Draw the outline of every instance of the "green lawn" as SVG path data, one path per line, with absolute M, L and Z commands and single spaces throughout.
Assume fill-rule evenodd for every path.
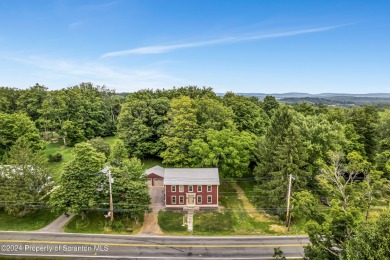
M 109 219 L 103 216 L 108 212 L 104 211 L 93 211 L 89 212 L 84 220 L 79 216 L 74 217 L 65 227 L 64 230 L 65 232 L 74 233 L 86 233 L 109 234 L 134 234 L 138 233 L 143 223 L 143 216 L 139 216 L 138 223 L 135 220 L 124 217 L 118 214 L 114 215 L 115 216 L 115 220 L 113 225 L 111 225 Z
M 61 139 L 56 143 L 48 143 L 44 152 L 47 156 L 51 154 L 61 153 L 63 157 L 61 162 L 54 162 L 48 164 L 52 172 L 52 176 L 55 181 L 59 181 L 61 175 L 66 164 L 74 159 L 73 152 L 72 154 L 73 147 L 64 147 Z M 146 158 L 141 160 L 144 165 L 144 169 L 146 169 L 159 165 L 163 167 L 172 167 L 172 165 L 163 164 L 162 159 L 156 158 Z M 117 138 L 116 136 L 107 137 L 103 138 L 112 147 L 114 143 Z
M 62 154 L 62 160 L 59 162 L 55 162 L 49 163 L 49 167 L 50 167 L 52 173 L 52 177 L 53 177 L 55 181 L 59 181 L 61 175 L 66 164 L 74 159 L 74 156 L 72 152 L 73 148 L 74 147 L 67 147 L 63 146 L 63 144 L 62 140 L 60 140 L 56 143 L 48 143 L 44 152 L 46 155 L 60 153 Z M 112 146 L 116 139 L 115 135 L 110 137 L 107 137 L 103 138 L 104 140 Z
M 145 158 L 141 160 L 144 165 L 144 169 L 148 169 L 157 165 L 161 166 L 162 167 L 173 167 L 173 165 L 166 164 L 162 163 L 162 159 L 158 158 Z
M 44 151 L 44 152 L 47 156 L 50 154 L 54 154 L 58 153 L 62 154 L 62 160 L 59 162 L 53 162 L 49 163 L 49 166 L 52 172 L 52 177 L 53 177 L 55 181 L 59 181 L 61 175 L 64 167 L 67 163 L 74 159 L 74 156 L 72 152 L 73 148 L 71 147 L 64 147 L 62 142 L 61 141 L 57 143 L 49 143 Z
M 249 201 L 253 204 L 254 204 L 254 192 L 253 194 L 254 187 L 256 183 L 257 182 L 253 179 L 249 178 L 247 179 L 237 180 L 236 182 L 244 191 Z
M 232 231 L 237 235 L 280 235 L 289 234 L 284 228 L 284 223 L 280 221 L 275 218 L 270 218 L 265 221 L 261 221 L 257 220 L 249 215 L 242 201 L 238 197 L 236 191 L 228 181 L 222 181 L 220 187 L 220 204 L 222 207 L 225 214 L 225 218 L 230 218 L 232 225 Z
M 303 234 L 303 223 L 294 224 L 289 233 L 286 229 L 283 222 L 275 218 L 263 216 L 259 219 L 251 216 L 253 212 L 248 213 L 243 203 L 238 196 L 235 190 L 229 181 L 222 181 L 219 188 L 220 194 L 220 207 L 219 211 L 203 211 L 199 212 L 194 215 L 194 225 L 192 234 L 197 235 L 284 235 Z M 176 235 L 187 235 L 186 226 L 182 227 L 184 214 L 182 212 L 160 211 L 158 217 L 159 224 L 161 229 L 165 234 Z
M 183 219 L 184 215 L 182 212 L 168 211 L 160 211 L 158 214 L 158 223 L 160 227 L 160 228 L 164 233 L 171 234 L 181 234 L 181 235 L 185 234 L 189 234 L 191 233 L 187 232 L 187 227 L 183 225 Z
M 9 215 L 1 210 L 0 213 L 0 230 L 15 231 L 30 231 L 39 229 L 44 227 L 49 224 L 58 217 L 58 214 L 53 213 L 48 209 L 41 209 L 31 213 L 30 213 L 22 217 L 17 217 Z

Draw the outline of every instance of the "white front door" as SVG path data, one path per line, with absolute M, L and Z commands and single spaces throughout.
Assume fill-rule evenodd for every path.
M 192 206 L 195 204 L 195 198 L 194 194 L 187 194 L 187 205 Z

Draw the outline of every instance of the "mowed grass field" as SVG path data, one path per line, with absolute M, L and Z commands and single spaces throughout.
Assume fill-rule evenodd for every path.
M 44 152 L 48 157 L 50 153 L 51 154 L 53 155 L 57 153 L 63 154 L 62 155 L 62 160 L 59 162 L 53 162 L 49 163 L 49 166 L 51 170 L 53 179 L 56 181 L 59 181 L 61 175 L 64 169 L 65 165 L 74 159 L 74 156 L 72 151 L 74 147 L 65 147 L 63 144 L 62 140 L 60 140 L 56 143 L 48 143 Z M 112 146 L 116 139 L 115 135 L 110 137 L 105 137 L 104 140 Z

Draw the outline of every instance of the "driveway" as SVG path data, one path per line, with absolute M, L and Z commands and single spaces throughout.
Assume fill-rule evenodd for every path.
M 149 213 L 145 213 L 143 226 L 140 231 L 139 234 L 146 234 L 150 235 L 153 234 L 158 235 L 162 234 L 162 233 L 158 224 L 158 219 L 157 217 L 159 210 L 164 209 L 164 196 L 163 192 L 164 188 L 163 186 L 148 186 L 149 192 L 151 199 L 151 204 L 150 206 L 152 210 L 153 211 Z
M 59 232 L 63 232 L 63 227 L 72 219 L 73 215 L 67 215 L 63 214 L 60 216 L 55 220 L 51 223 L 45 227 L 38 230 L 38 232 L 55 232 L 53 233 Z

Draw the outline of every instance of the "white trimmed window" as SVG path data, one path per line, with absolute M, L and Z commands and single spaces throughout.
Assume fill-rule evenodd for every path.
M 176 185 L 172 185 L 171 188 L 171 192 L 176 192 Z
M 171 199 L 172 204 L 176 204 L 176 196 L 172 196 Z
M 197 197 L 197 204 L 202 204 L 202 197 L 203 196 L 199 195 Z
M 212 203 L 212 195 L 208 195 L 207 198 L 207 203 L 210 204 Z
M 188 187 L 188 192 L 193 192 L 193 187 L 194 186 L 190 185 Z
M 184 186 L 183 185 L 179 185 L 179 192 L 184 192 Z
M 197 191 L 200 192 L 202 192 L 202 186 L 200 185 L 197 186 Z
M 207 192 L 212 192 L 212 187 L 213 186 L 209 185 L 207 187 Z
M 179 204 L 184 204 L 184 196 L 179 196 Z

